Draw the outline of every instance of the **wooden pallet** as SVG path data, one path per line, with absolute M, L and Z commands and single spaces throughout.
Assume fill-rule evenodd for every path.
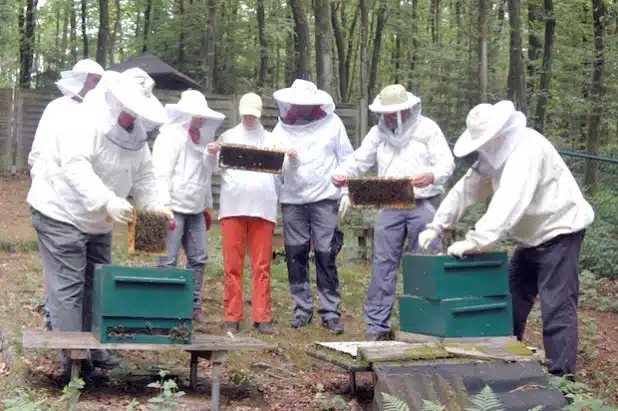
M 220 398 L 220 378 L 221 366 L 226 362 L 230 351 L 244 351 L 272 349 L 276 346 L 251 337 L 235 336 L 234 337 L 193 333 L 193 344 L 183 345 L 173 344 L 101 343 L 89 332 L 58 332 L 36 331 L 23 331 L 22 343 L 24 348 L 39 349 L 56 349 L 61 350 L 72 359 L 71 379 L 78 377 L 80 372 L 81 360 L 88 359 L 88 350 L 95 349 L 149 351 L 172 351 L 176 350 L 190 353 L 190 385 L 194 390 L 197 385 L 197 367 L 199 358 L 204 358 L 212 362 L 212 410 L 219 410 Z

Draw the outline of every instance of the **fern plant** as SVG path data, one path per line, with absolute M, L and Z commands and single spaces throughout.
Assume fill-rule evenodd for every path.
M 469 407 L 464 410 L 469 411 L 504 411 L 501 402 L 499 398 L 493 391 L 489 385 L 486 385 L 481 391 L 480 393 L 472 397 L 470 400 L 475 407 Z
M 427 400 L 423 400 L 423 406 L 421 411 L 448 411 L 446 407 L 442 405 L 441 405 Z
M 393 395 L 383 392 L 382 391 L 382 395 L 384 403 L 384 411 L 410 411 L 408 405 L 401 399 Z

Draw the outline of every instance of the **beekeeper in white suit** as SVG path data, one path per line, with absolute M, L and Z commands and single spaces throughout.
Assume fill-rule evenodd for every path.
M 311 238 L 314 244 L 319 305 L 318 313 L 322 318 L 322 322 L 332 333 L 341 334 L 344 330 L 341 324 L 339 307 L 341 296 L 336 260 L 337 251 L 342 245 L 342 234 L 338 229 L 338 213 L 345 214 L 350 203 L 346 191 L 332 185 L 331 180 L 335 168 L 354 152 L 342 121 L 334 112 L 335 104 L 329 94 L 317 88 L 314 83 L 297 78 L 291 87 L 276 91 L 273 96 L 279 110 L 279 121 L 272 132 L 274 139 L 282 142 L 286 147 L 297 151 L 297 158 L 284 168 L 280 196 L 282 207 L 284 234 L 290 290 L 296 304 L 290 326 L 294 328 L 304 327 L 313 318 L 313 297 L 309 275 L 309 255 Z
M 35 178 L 28 195 L 33 224 L 38 236 L 47 286 L 52 326 L 55 331 L 90 331 L 92 318 L 91 307 L 93 272 L 94 264 L 111 264 L 112 222 L 125 224 L 131 220 L 133 207 L 126 199 L 129 194 L 133 196 L 137 208 L 165 212 L 172 219 L 172 214 L 157 193 L 150 151 L 145 143 L 146 135 L 141 123 L 144 118 L 155 123 L 162 123 L 165 119 L 165 112 L 161 104 L 152 93 L 153 82 L 140 86 L 131 75 L 106 72 L 97 88 L 87 95 L 84 102 L 74 114 L 75 121 L 66 124 L 67 129 L 62 131 L 67 140 L 58 146 L 60 168 L 46 167 L 51 161 L 45 156 L 46 178 Z M 89 376 L 93 367 L 111 368 L 119 363 L 104 350 L 92 350 L 91 360 L 82 363 L 83 376 Z M 62 357 L 65 378 L 69 375 L 71 359 Z
M 390 332 L 389 322 L 395 300 L 397 276 L 406 240 L 408 252 L 419 252 L 417 236 L 433 218 L 444 190 L 443 186 L 454 171 L 454 159 L 447 142 L 439 126 L 432 120 L 422 115 L 420 98 L 407 91 L 404 86 L 397 84 L 385 87 L 368 108 L 379 116 L 378 124 L 371 128 L 361 145 L 350 158 L 336 169 L 332 184 L 343 187 L 349 177 L 359 177 L 378 164 L 378 177 L 409 178 L 415 194 L 416 207 L 408 209 L 384 209 L 379 212 L 375 225 L 373 244 L 372 278 L 369 287 L 365 311 L 365 321 L 368 327 L 366 333 L 367 340 L 377 340 L 385 338 Z M 432 244 L 432 251 L 440 251 L 442 246 L 439 240 Z
M 81 103 L 83 99 L 98 83 L 105 70 L 93 60 L 85 59 L 76 63 L 71 70 L 61 72 L 61 78 L 55 84 L 64 96 L 55 99 L 46 106 L 39 121 L 30 152 L 28 158 L 31 179 L 34 179 L 37 174 L 37 164 L 42 152 L 49 153 L 57 159 L 58 154 L 57 145 L 63 140 L 61 135 L 59 134 L 66 122 L 73 120 L 74 110 Z M 51 322 L 48 308 L 46 302 L 44 306 L 45 316 L 45 328 L 51 331 Z
M 209 108 L 207 101 L 203 94 L 196 90 L 188 90 L 183 92 L 178 103 L 165 105 L 168 115 L 168 122 L 162 127 L 153 147 L 153 158 L 159 191 L 165 196 L 164 202 L 173 210 L 176 226 L 168 235 L 168 256 L 158 258 L 160 267 L 176 267 L 178 254 L 182 245 L 187 257 L 187 268 L 194 272 L 193 320 L 199 323 L 204 322 L 201 300 L 204 267 L 208 258 L 207 239 L 207 230 L 204 210 L 212 208 L 212 172 L 215 166 L 215 157 L 209 156 L 206 150 L 207 145 L 214 140 L 215 133 L 226 116 Z
M 545 353 L 550 362 L 548 369 L 553 375 L 575 374 L 578 337 L 577 311 L 579 280 L 579 255 L 586 228 L 594 221 L 594 210 L 584 198 L 573 176 L 557 151 L 546 138 L 526 125 L 526 117 L 509 101 L 502 101 L 494 105 L 482 103 L 471 110 L 466 121 L 467 129 L 458 140 L 454 148 L 455 157 L 463 157 L 476 153 L 479 158 L 450 191 L 440 206 L 432 223 L 419 236 L 419 244 L 427 247 L 444 229 L 452 229 L 468 208 L 478 201 L 490 200 L 487 211 L 467 233 L 464 240 L 456 242 L 448 248 L 448 253 L 463 258 L 467 252 L 482 249 L 495 243 L 508 234 L 520 244 L 512 256 L 509 269 L 514 321 L 514 333 L 520 341 L 523 337 L 527 318 L 538 294 L 540 295 Z
M 74 108 L 79 105 L 90 91 L 95 88 L 104 72 L 103 68 L 93 60 L 85 59 L 76 63 L 71 70 L 61 72 L 61 78 L 55 84 L 64 96 L 53 100 L 46 107 L 38 124 L 28 160 L 31 177 L 34 178 L 36 174 L 35 166 L 42 152 L 52 151 L 57 154 L 56 145 L 61 142 L 63 136 L 59 134 L 66 122 L 74 120 Z

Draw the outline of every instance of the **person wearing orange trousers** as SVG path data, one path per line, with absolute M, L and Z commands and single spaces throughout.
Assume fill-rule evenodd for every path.
M 243 319 L 244 306 L 243 293 L 243 271 L 245 252 L 247 245 L 251 261 L 252 281 L 252 321 L 254 328 L 263 333 L 272 334 L 270 278 L 272 251 L 272 242 L 277 216 L 278 194 L 278 180 L 271 174 L 235 169 L 221 169 L 221 187 L 219 217 L 221 226 L 224 263 L 224 308 L 227 331 L 237 332 Z M 222 134 L 218 141 L 208 145 L 207 150 L 210 155 L 218 155 L 221 143 L 243 144 L 258 147 L 273 147 L 277 145 L 269 132 L 264 129 L 260 122 L 262 106 L 261 98 L 256 93 L 248 93 L 241 98 L 239 105 L 239 112 L 242 118 L 242 123 Z M 296 158 L 296 152 L 292 150 L 288 153 L 290 158 Z

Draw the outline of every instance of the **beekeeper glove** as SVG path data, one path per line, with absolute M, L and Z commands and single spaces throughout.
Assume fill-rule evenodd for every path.
M 421 249 L 428 249 L 430 245 L 433 241 L 437 239 L 440 233 L 437 229 L 433 228 L 427 228 L 418 235 L 418 243 Z
M 125 199 L 119 197 L 115 197 L 107 202 L 105 208 L 108 214 L 114 221 L 125 224 L 132 221 L 133 211 L 133 206 Z
M 349 196 L 346 194 L 341 197 L 341 198 L 339 206 L 339 221 L 343 220 L 349 209 L 351 204 L 350 201 Z
M 453 243 L 447 250 L 448 255 L 454 255 L 458 257 L 463 257 L 465 253 L 476 249 L 477 248 L 475 244 L 467 240 L 462 240 L 464 241 L 460 241 Z
M 174 221 L 175 218 L 173 212 L 169 207 L 162 205 L 156 205 L 152 210 L 153 212 L 165 214 L 168 218 L 170 222 Z

